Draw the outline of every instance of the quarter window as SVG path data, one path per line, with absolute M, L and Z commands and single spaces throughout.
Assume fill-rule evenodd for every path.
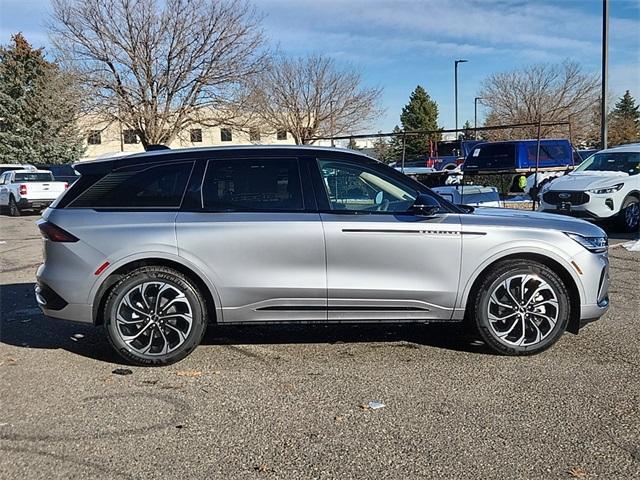
M 98 208 L 175 208 L 179 207 L 193 166 L 192 162 L 153 166 L 145 166 L 111 172 L 98 181 L 69 205 L 71 207 Z
M 344 211 L 393 212 L 408 212 L 419 192 L 395 179 L 367 166 L 338 161 L 320 160 L 319 164 L 323 181 L 329 201 L 331 210 Z
M 209 161 L 203 184 L 202 197 L 203 207 L 209 211 L 298 211 L 304 209 L 299 169 L 297 159 L 238 159 L 236 160 L 217 160 Z

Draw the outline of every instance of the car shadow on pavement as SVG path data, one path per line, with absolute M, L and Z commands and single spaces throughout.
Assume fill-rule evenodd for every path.
M 0 285 L 0 343 L 21 347 L 41 349 L 63 349 L 78 355 L 112 363 L 121 363 L 119 357 L 112 350 L 101 330 L 88 325 L 46 318 L 41 312 L 35 300 L 34 291 L 34 283 L 22 283 L 16 284 Z
M 336 344 L 406 342 L 408 346 L 427 346 L 452 350 L 482 353 L 491 353 L 483 343 L 466 334 L 462 326 L 457 324 L 414 324 L 372 323 L 366 324 L 281 325 L 251 326 L 209 326 L 201 345 L 284 344 L 321 343 Z M 92 326 L 47 318 L 42 315 L 35 300 L 33 283 L 0 285 L 0 343 L 27 348 L 62 349 L 81 356 L 112 363 L 122 363 L 121 359 L 112 350 L 102 330 Z

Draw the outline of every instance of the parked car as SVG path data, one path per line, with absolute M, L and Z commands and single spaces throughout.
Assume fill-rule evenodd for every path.
M 40 168 L 51 171 L 56 181 L 66 182 L 70 185 L 74 183 L 79 177 L 78 172 L 74 169 L 72 165 L 68 164 L 50 164 L 46 165 L 38 166 Z
M 0 175 L 5 172 L 7 171 L 18 170 L 27 169 L 32 168 L 30 169 L 36 168 L 32 165 L 28 164 L 0 164 Z
M 618 226 L 628 232 L 638 231 L 640 224 L 640 144 L 632 144 L 600 151 L 588 158 L 570 173 L 552 181 L 543 188 L 540 209 L 546 212 L 559 213 L 598 221 L 615 220 Z
M 502 207 L 503 203 L 500 199 L 500 195 L 496 187 L 481 186 L 475 185 L 452 185 L 450 186 L 441 186 L 432 188 L 432 190 L 444 198 L 457 205 L 464 205 L 488 207 Z
M 357 152 L 315 147 L 254 146 L 157 151 L 75 165 L 82 177 L 45 211 L 38 225 L 44 239 L 45 262 L 37 270 L 36 300 L 46 316 L 103 326 L 113 347 L 126 361 L 144 365 L 168 364 L 184 358 L 201 342 L 207 323 L 234 324 L 380 322 L 470 322 L 493 351 L 510 355 L 534 354 L 548 348 L 568 329 L 576 334 L 581 325 L 602 316 L 608 308 L 608 263 L 606 234 L 594 224 L 562 216 L 502 209 L 457 206 L 399 172 Z
M 496 171 L 511 172 L 524 171 L 529 172 L 535 170 L 538 153 L 537 140 L 519 140 L 515 141 L 489 142 L 476 144 L 466 158 L 462 168 L 466 172 L 487 172 Z M 543 139 L 540 143 L 540 153 L 538 163 L 539 169 L 561 169 L 574 164 L 571 144 L 568 140 L 558 139 Z
M 10 216 L 19 216 L 23 210 L 42 210 L 52 203 L 67 187 L 67 183 L 54 181 L 52 173 L 46 170 L 40 170 L 33 168 L 27 169 L 13 170 L 6 171 L 0 175 L 0 208 L 8 209 Z

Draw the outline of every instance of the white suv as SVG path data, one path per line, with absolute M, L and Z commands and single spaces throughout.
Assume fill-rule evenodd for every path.
M 640 224 L 640 144 L 631 144 L 600 151 L 588 158 L 569 174 L 555 179 L 542 188 L 540 207 L 541 211 L 565 214 L 593 220 L 614 220 L 622 230 L 630 232 L 637 231 Z

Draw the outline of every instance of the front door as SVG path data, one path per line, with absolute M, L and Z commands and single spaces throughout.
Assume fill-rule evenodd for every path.
M 302 188 L 301 165 L 297 158 L 236 158 L 209 160 L 202 182 L 198 207 L 179 213 L 176 220 L 176 229 L 179 254 L 202 269 L 214 285 L 220 297 L 222 314 L 221 322 L 251 322 L 293 320 L 311 321 L 326 320 L 326 271 L 324 239 L 320 217 L 315 207 L 309 209 L 308 196 Z
M 325 210 L 321 215 L 324 228 L 327 258 L 328 320 L 425 320 L 429 319 L 448 320 L 452 317 L 459 283 L 461 248 L 460 222 L 458 214 L 444 212 L 428 218 L 409 213 L 418 193 L 413 184 L 381 165 L 327 158 L 318 160 L 319 178 L 315 181 L 319 195 L 326 195 L 326 199 L 319 198 L 319 202 L 325 204 Z

